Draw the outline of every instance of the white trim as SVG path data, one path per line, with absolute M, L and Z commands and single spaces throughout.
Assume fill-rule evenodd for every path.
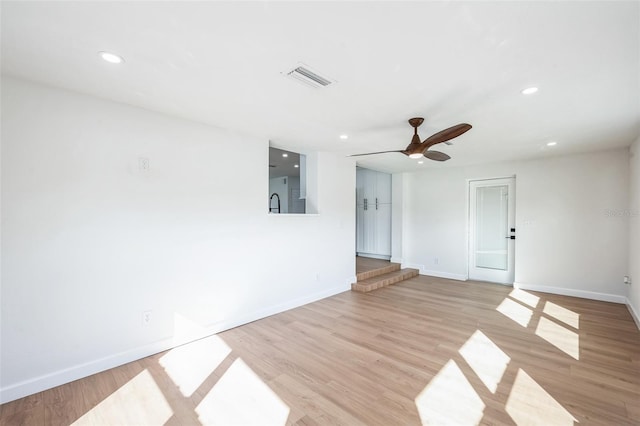
M 377 259 L 386 260 L 390 260 L 391 256 L 389 255 L 374 254 L 368 253 L 357 252 L 356 255 L 360 257 L 364 257 Z
M 564 288 L 556 287 L 533 285 L 514 282 L 513 287 L 518 289 L 536 291 L 547 293 L 562 295 L 609 302 L 616 303 L 625 304 L 626 297 L 619 295 L 611 294 Z
M 354 275 L 346 280 L 346 285 L 348 285 L 350 290 L 351 287 L 351 284 L 356 283 L 357 283 L 358 279 L 357 276 Z
M 79 379 L 174 348 L 181 345 L 245 324 L 328 297 L 350 290 L 351 278 L 349 278 L 344 285 L 333 287 L 326 290 L 292 300 L 263 309 L 226 321 L 216 323 L 210 326 L 203 332 L 195 336 L 190 336 L 184 341 L 176 341 L 173 337 L 138 347 L 57 371 L 7 386 L 0 389 L 0 405 L 8 402 Z
M 640 330 L 640 317 L 633 307 L 630 300 L 626 297 L 626 305 L 635 323 L 639 330 Z
M 514 178 L 515 179 L 516 178 L 516 174 L 511 174 L 513 175 L 508 175 L 496 177 L 475 178 L 468 178 L 466 179 L 467 183 L 467 188 L 469 182 L 479 181 L 498 180 Z
M 468 281 L 468 276 L 461 274 L 456 274 L 445 272 L 440 271 L 426 270 L 424 265 L 419 264 L 403 263 L 401 266 L 403 269 L 406 268 L 418 269 L 420 275 L 424 275 L 442 278 L 455 280 L 462 281 Z
M 402 264 L 403 260 L 402 258 L 397 258 L 391 257 L 390 260 L 391 263 L 397 263 Z
M 507 270 L 502 270 L 485 268 L 476 266 L 476 253 L 474 248 L 476 237 L 476 222 L 477 210 L 476 205 L 477 189 L 483 187 L 507 186 L 508 190 L 507 211 L 507 229 L 505 230 L 508 238 L 508 228 L 515 229 L 516 217 L 515 213 L 516 205 L 516 178 L 515 176 L 507 178 L 494 178 L 482 180 L 468 180 L 467 190 L 468 204 L 467 233 L 467 276 L 474 280 L 481 281 L 486 281 L 511 285 L 515 277 L 515 240 L 507 239 Z
M 266 215 L 270 217 L 275 217 L 279 216 L 286 217 L 319 217 L 321 213 L 277 213 L 267 212 Z
M 456 274 L 445 272 L 421 269 L 419 274 L 430 276 L 442 278 L 455 280 L 462 281 L 467 281 L 468 277 L 463 274 Z
M 122 365 L 171 348 L 172 338 L 138 347 L 131 350 L 122 352 L 78 365 L 60 370 L 11 385 L 4 388 L 0 389 L 0 403 L 5 403 L 48 389 Z
M 415 264 L 409 263 L 401 263 L 401 268 L 404 269 L 406 268 L 417 269 L 421 272 L 424 268 L 424 265 Z

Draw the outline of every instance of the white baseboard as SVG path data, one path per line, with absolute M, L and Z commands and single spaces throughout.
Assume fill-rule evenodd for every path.
M 626 305 L 635 323 L 639 330 L 640 330 L 640 316 L 635 310 L 631 302 L 627 297 L 626 300 Z
M 536 291 L 546 293 L 556 294 L 595 300 L 617 303 L 624 304 L 626 300 L 625 296 L 581 290 L 563 288 L 557 287 L 533 285 L 514 282 L 513 287 L 518 289 Z
M 390 262 L 395 263 L 403 264 L 401 263 L 403 262 L 402 258 L 397 258 L 391 257 Z
M 0 391 L 0 404 L 8 402 L 110 369 L 132 362 L 217 333 L 273 315 L 281 312 L 305 305 L 330 296 L 350 290 L 352 279 L 345 279 L 345 284 L 292 300 L 209 326 L 201 334 L 189 336 L 187 340 L 177 341 L 172 337 L 78 365 L 67 368 L 4 387 Z
M 469 278 L 465 275 L 461 274 L 456 274 L 440 271 L 426 270 L 424 266 L 425 265 L 406 263 L 402 264 L 402 268 L 407 268 L 418 269 L 420 275 L 424 275 L 442 278 L 456 280 L 461 281 L 465 281 Z
M 356 255 L 360 257 L 364 257 L 377 259 L 386 260 L 390 260 L 391 256 L 387 255 L 374 254 L 368 253 L 363 253 L 357 252 Z
M 416 269 L 420 271 L 421 272 L 424 268 L 424 266 L 423 265 L 408 263 L 401 263 L 401 268 L 403 269 L 407 268 Z
M 0 405 L 8 402 L 82 378 L 155 354 L 173 348 L 173 339 L 166 339 L 160 341 L 145 345 L 129 350 L 53 372 L 20 382 L 16 383 L 0 389 Z
M 430 276 L 442 278 L 455 280 L 462 281 L 468 281 L 468 276 L 461 274 L 456 274 L 445 272 L 440 271 L 426 270 L 420 270 L 420 274 Z

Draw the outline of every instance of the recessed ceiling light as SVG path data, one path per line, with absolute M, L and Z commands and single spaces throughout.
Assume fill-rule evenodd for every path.
M 288 154 L 287 153 L 283 153 L 282 156 L 282 157 L 286 157 L 284 158 L 288 157 Z
M 530 87 L 521 91 L 522 94 L 527 95 L 533 94 L 537 92 L 538 90 L 538 88 L 536 87 Z
M 553 141 L 551 141 L 546 144 L 546 145 L 550 147 L 558 145 L 557 144 L 557 142 Z
M 295 163 L 294 168 L 299 168 L 299 166 L 300 165 L 296 164 Z
M 119 64 L 124 62 L 124 60 L 121 56 L 111 53 L 103 51 L 102 50 L 99 54 L 103 60 L 107 61 L 107 62 L 115 64 Z
M 338 137 L 342 140 L 346 140 L 348 139 L 348 135 L 346 134 L 342 134 Z
M 421 160 L 422 161 L 418 161 L 418 164 L 422 164 L 425 162 Z

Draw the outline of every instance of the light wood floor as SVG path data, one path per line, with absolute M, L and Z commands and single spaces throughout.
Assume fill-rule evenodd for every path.
M 347 292 L 213 336 L 209 338 L 1 406 L 0 423 L 8 425 L 95 424 L 333 424 L 356 425 L 464 424 L 623 425 L 640 424 L 640 334 L 624 305 L 519 291 L 503 286 L 471 282 L 464 283 L 422 276 L 367 294 Z
M 390 262 L 385 260 L 356 256 L 356 273 L 358 274 L 363 272 L 367 272 L 376 269 L 383 268 L 390 265 Z

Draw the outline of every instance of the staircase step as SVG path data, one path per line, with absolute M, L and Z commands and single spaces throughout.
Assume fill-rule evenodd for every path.
M 384 267 L 363 272 L 357 274 L 357 280 L 358 282 L 378 276 L 386 274 L 392 272 L 401 270 L 401 265 L 398 263 L 390 263 L 389 265 Z
M 352 291 L 363 292 L 369 292 L 379 288 L 395 284 L 404 280 L 412 278 L 418 275 L 419 271 L 416 269 L 407 268 L 405 269 L 398 270 L 362 280 L 358 280 L 358 282 L 351 285 Z

